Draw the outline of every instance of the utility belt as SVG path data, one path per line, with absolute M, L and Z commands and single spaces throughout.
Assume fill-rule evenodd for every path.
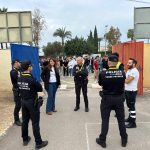
M 34 106 L 38 108 L 40 108 L 43 104 L 43 100 L 44 102 L 43 97 L 39 96 L 38 98 L 30 99 L 23 99 L 21 100 L 26 102 L 29 101 L 33 101 L 34 102 Z
M 124 93 L 120 94 L 116 94 L 110 93 L 111 94 L 107 93 L 109 94 L 104 94 L 104 92 L 103 91 L 99 91 L 100 98 L 101 97 L 111 97 L 109 96 L 120 97 L 118 96 L 122 97 L 120 96 L 124 97 Z

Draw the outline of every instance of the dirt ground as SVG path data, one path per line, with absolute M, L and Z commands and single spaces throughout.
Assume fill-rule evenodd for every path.
M 3 91 L 2 93 L 0 90 L 0 115 L 1 113 L 0 118 L 0 136 L 3 135 L 8 128 L 9 127 L 10 127 L 13 122 L 13 114 L 14 102 L 12 96 L 12 92 L 7 92 Z

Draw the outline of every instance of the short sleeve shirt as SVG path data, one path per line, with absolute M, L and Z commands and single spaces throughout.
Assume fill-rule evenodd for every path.
M 125 84 L 125 90 L 130 91 L 137 91 L 138 90 L 137 86 L 138 88 L 139 73 L 140 72 L 136 69 L 138 68 L 132 68 L 134 69 L 129 69 L 126 74 L 126 78 L 130 77 L 131 76 L 135 78 L 128 84 Z

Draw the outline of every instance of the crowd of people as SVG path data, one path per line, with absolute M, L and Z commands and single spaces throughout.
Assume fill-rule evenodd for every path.
M 126 128 L 136 128 L 136 113 L 135 106 L 137 91 L 137 86 L 139 77 L 139 73 L 136 67 L 137 62 L 134 58 L 130 58 L 127 64 L 128 69 L 126 73 L 124 71 L 124 66 L 119 60 L 119 53 L 113 53 L 109 56 L 104 56 L 103 58 L 96 56 L 95 58 L 86 56 L 84 58 L 80 57 L 72 57 L 56 59 L 56 60 L 51 58 L 47 59 L 41 59 L 41 78 L 44 83 L 44 87 L 46 91 L 48 96 L 47 98 L 46 109 L 45 111 L 47 115 L 51 115 L 57 111 L 55 108 L 55 99 L 57 90 L 61 83 L 60 75 L 65 76 L 73 76 L 75 85 L 76 102 L 74 110 L 76 113 L 80 108 L 80 98 L 81 88 L 83 94 L 85 106 L 85 112 L 89 112 L 88 94 L 87 91 L 88 77 L 90 73 L 94 73 L 95 82 L 102 86 L 102 91 L 100 92 L 101 100 L 101 106 L 100 106 L 102 121 L 102 126 L 101 133 L 97 139 L 96 137 L 96 143 L 100 145 L 104 148 L 106 147 L 106 138 L 108 130 L 109 124 L 109 119 L 111 110 L 115 110 L 120 132 L 121 138 L 121 143 L 123 147 L 126 147 L 128 140 L 128 136 L 126 132 Z M 28 134 L 28 127 L 29 119 L 31 119 L 33 128 L 33 132 L 35 139 L 37 149 L 44 147 L 48 144 L 48 141 L 43 141 L 40 134 L 40 129 L 39 125 L 40 115 L 39 110 L 42 103 L 42 97 L 38 98 L 38 92 L 43 91 L 42 86 L 32 75 L 32 65 L 31 61 L 23 61 L 21 64 L 19 60 L 13 60 L 12 63 L 13 68 L 10 72 L 11 79 L 13 87 L 13 91 L 15 104 L 14 115 L 14 120 L 15 124 L 22 127 L 22 131 L 23 145 L 27 146 L 31 138 Z M 126 99 L 126 102 L 129 109 L 129 116 L 125 121 L 124 106 L 124 99 Z M 20 121 L 19 116 L 19 112 L 22 106 L 22 118 L 23 122 Z M 125 124 L 126 121 L 129 124 Z

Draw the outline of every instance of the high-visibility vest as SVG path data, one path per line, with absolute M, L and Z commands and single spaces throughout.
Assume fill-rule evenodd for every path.
M 119 69 L 119 67 L 121 64 L 121 62 L 118 62 L 116 66 L 117 69 Z

